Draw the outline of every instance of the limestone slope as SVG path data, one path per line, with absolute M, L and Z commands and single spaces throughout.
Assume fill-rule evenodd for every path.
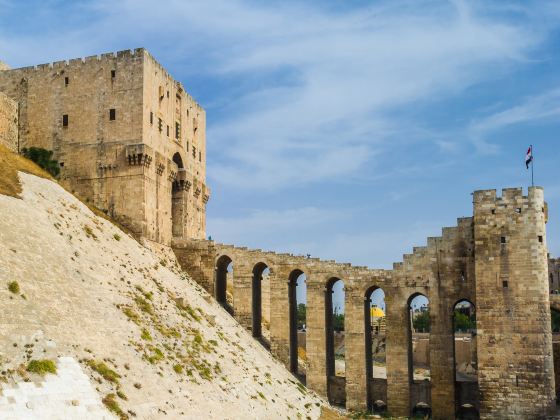
M 101 399 L 119 416 L 155 419 L 166 418 L 318 418 L 323 401 L 306 390 L 204 291 L 179 269 L 170 253 L 141 245 L 109 222 L 96 216 L 83 204 L 52 181 L 20 172 L 23 189 L 21 199 L 0 195 L 0 357 L 1 369 L 0 417 L 7 418 L 11 406 L 25 405 L 30 418 L 43 418 L 39 412 L 41 403 L 25 403 L 22 381 L 45 382 L 50 378 L 24 372 L 29 360 L 47 359 L 59 362 L 59 368 L 77 360 Z M 56 396 L 56 391 L 45 403 L 79 407 L 85 403 L 69 394 Z M 9 282 L 17 282 L 20 291 L 8 290 Z M 21 391 L 17 398 L 6 398 L 15 388 Z

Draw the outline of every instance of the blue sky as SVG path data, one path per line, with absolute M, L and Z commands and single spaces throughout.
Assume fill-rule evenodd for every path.
M 531 179 L 522 162 L 528 144 L 534 143 L 536 184 L 544 186 L 550 209 L 548 244 L 553 255 L 560 255 L 560 224 L 557 217 L 560 200 L 559 170 L 560 86 L 560 1 L 345 1 L 319 2 L 216 0 L 194 1 L 22 1 L 0 0 L 0 59 L 15 67 L 145 46 L 207 110 L 208 182 L 214 192 L 208 206 L 208 234 L 220 242 L 305 254 L 379 268 L 389 268 L 414 246 L 426 244 L 426 237 L 440 235 L 442 226 L 454 226 L 457 217 L 472 215 L 471 192 L 478 189 L 527 186 Z

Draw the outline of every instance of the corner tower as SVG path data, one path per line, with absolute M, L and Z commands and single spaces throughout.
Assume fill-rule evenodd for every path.
M 501 197 L 497 197 L 495 190 L 474 192 L 474 223 L 477 323 L 477 345 L 481 419 L 499 419 L 536 418 L 546 415 L 555 405 L 555 393 L 548 281 L 547 277 L 546 210 L 542 187 L 531 187 L 528 196 L 523 196 L 521 189 L 504 189 Z

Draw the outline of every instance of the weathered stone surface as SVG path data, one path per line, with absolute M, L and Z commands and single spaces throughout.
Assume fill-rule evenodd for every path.
M 13 151 L 17 151 L 18 143 L 18 110 L 17 103 L 12 100 L 0 92 L 0 143 Z

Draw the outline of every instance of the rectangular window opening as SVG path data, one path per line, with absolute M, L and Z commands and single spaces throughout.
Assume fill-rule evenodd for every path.
M 113 78 L 113 80 L 116 76 L 116 70 L 111 70 L 111 78 Z
M 116 110 L 114 109 L 110 109 L 109 112 L 109 118 L 112 122 L 113 121 L 116 119 Z
M 199 162 L 201 162 L 201 153 L 199 150 Z
M 176 122 L 175 125 L 175 139 L 179 140 L 180 136 L 180 123 Z
M 163 122 L 161 118 L 158 118 L 158 129 L 160 133 L 163 131 Z
M 69 77 L 65 77 L 65 86 L 68 86 L 69 84 Z
M 170 132 L 170 128 L 168 124 L 166 127 L 166 133 L 169 138 Z
M 503 280 L 502 283 L 503 288 L 508 288 L 508 280 Z
M 150 112 L 150 124 L 153 125 L 153 112 Z
M 538 240 L 541 244 L 543 241 L 543 236 L 541 235 L 538 236 Z
M 504 236 L 502 236 L 501 239 L 501 244 L 506 244 L 507 240 L 508 239 Z
M 63 127 L 68 127 L 69 123 L 69 119 L 68 114 L 64 114 L 62 119 L 62 123 Z

